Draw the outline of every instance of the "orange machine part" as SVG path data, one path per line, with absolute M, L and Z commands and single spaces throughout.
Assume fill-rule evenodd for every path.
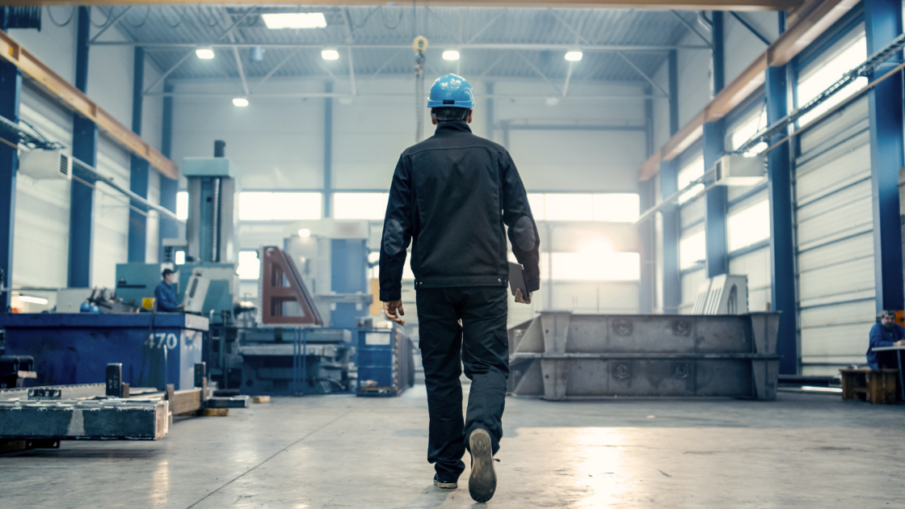
M 288 254 L 280 248 L 272 246 L 267 246 L 262 249 L 261 261 L 262 265 L 261 275 L 262 279 L 262 320 L 264 324 L 287 324 L 324 325 L 313 299 L 298 271 Z M 284 316 L 284 305 L 291 302 L 297 303 L 303 316 Z

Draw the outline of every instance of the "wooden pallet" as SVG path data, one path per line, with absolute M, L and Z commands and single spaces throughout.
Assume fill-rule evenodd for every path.
M 895 369 L 882 369 L 878 370 L 864 369 L 840 369 L 842 378 L 843 400 L 868 400 L 873 404 L 896 404 L 896 379 L 899 371 Z

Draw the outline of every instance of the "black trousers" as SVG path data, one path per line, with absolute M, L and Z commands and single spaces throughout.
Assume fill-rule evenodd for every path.
M 422 289 L 417 291 L 417 307 L 419 323 L 420 346 L 424 368 L 430 419 L 428 457 L 443 481 L 456 480 L 465 468 L 462 459 L 471 432 L 480 427 L 490 434 L 494 454 L 498 450 L 502 432 L 501 420 L 504 408 L 507 382 L 509 373 L 507 323 L 507 287 L 464 287 L 453 288 Z M 460 381 L 463 363 L 466 376 L 472 381 L 465 420 L 462 414 L 462 390 Z

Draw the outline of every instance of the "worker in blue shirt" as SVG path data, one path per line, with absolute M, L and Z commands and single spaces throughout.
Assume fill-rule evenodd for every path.
M 880 347 L 901 346 L 905 345 L 905 328 L 895 324 L 895 312 L 883 310 L 879 315 L 879 322 L 872 327 L 869 337 L 869 348 L 866 355 L 870 369 L 879 369 L 878 353 L 873 351 L 874 348 Z
M 175 271 L 167 267 L 162 273 L 163 282 L 162 280 L 155 290 L 156 307 L 159 312 L 178 312 L 183 306 L 177 302 L 177 298 L 176 289 L 174 281 L 175 277 Z

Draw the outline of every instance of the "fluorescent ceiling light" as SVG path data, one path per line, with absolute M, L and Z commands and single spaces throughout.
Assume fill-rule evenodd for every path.
M 324 60 L 335 60 L 339 59 L 339 52 L 335 49 L 323 49 L 321 55 Z
M 442 57 L 444 60 L 453 61 L 459 60 L 460 56 L 459 52 L 456 50 L 448 50 L 443 52 Z
M 270 29 L 302 29 L 325 28 L 327 24 L 323 13 L 271 13 L 269 14 L 263 14 L 262 17 L 266 25 Z
M 239 97 L 240 98 L 234 98 L 232 101 L 235 106 L 240 107 L 247 107 L 249 103 L 247 99 Z
M 48 303 L 48 299 L 39 297 L 23 295 L 21 295 L 18 297 L 20 301 L 30 303 L 42 305 L 46 305 Z
M 583 55 L 582 51 L 576 50 L 572 50 L 574 51 L 568 51 L 565 55 L 565 59 L 568 61 L 573 61 L 571 62 L 579 61 L 582 59 Z
M 196 50 L 196 54 L 199 59 L 213 59 L 215 55 L 213 49 L 209 48 L 200 48 Z
M 301 237 L 306 238 L 311 236 L 311 232 L 310 229 L 304 228 L 298 230 L 298 234 L 300 238 Z

